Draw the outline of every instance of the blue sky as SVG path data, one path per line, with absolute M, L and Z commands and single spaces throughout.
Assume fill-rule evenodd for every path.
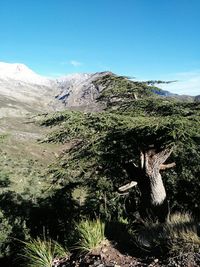
M 200 0 L 101 0 L 97 1 L 92 0 L 0 0 L 0 61 L 9 62 L 17 62 L 25 64 L 40 74 L 54 77 L 75 72 L 92 72 L 109 70 L 119 74 L 133 76 L 139 79 L 179 79 L 179 83 L 171 85 L 171 89 L 178 93 L 200 94 Z

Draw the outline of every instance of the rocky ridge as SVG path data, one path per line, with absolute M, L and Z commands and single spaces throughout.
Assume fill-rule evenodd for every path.
M 37 113 L 61 110 L 65 108 L 84 109 L 96 110 L 98 107 L 95 101 L 99 94 L 101 89 L 100 87 L 96 88 L 93 83 L 93 81 L 108 73 L 82 74 L 74 74 L 65 76 L 55 80 L 46 78 L 35 73 L 23 64 L 9 64 L 0 62 L 0 117 L 15 116 L 19 117 L 31 113 Z
M 94 82 L 98 79 L 108 74 L 113 75 L 111 72 L 101 72 L 89 74 L 88 73 L 76 74 L 72 74 L 56 79 L 50 79 L 37 74 L 23 64 L 17 64 L 19 63 L 12 64 L 0 62 L 0 117 L 15 116 L 19 117 L 32 113 L 37 113 L 54 111 L 66 109 L 66 108 L 87 111 L 99 110 L 101 108 L 97 102 L 95 101 L 104 87 L 100 85 L 96 86 Z M 176 96 L 166 91 L 162 90 L 158 93 L 163 96 Z

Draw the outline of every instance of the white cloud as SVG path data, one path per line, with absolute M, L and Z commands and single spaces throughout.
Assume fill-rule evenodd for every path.
M 71 65 L 75 67 L 79 67 L 79 66 L 83 65 L 83 63 L 76 60 L 71 60 L 69 61 L 64 61 L 59 63 L 62 65 Z
M 167 76 L 167 80 L 177 80 L 177 82 L 175 82 L 168 84 L 163 84 L 159 86 L 161 88 L 165 90 L 167 90 L 173 93 L 189 95 L 194 95 L 192 96 L 199 95 L 200 93 L 200 71 L 198 70 L 196 71 L 191 71 L 178 73 L 172 74 Z
M 72 60 L 69 62 L 72 66 L 77 67 L 83 65 L 81 62 L 75 60 Z

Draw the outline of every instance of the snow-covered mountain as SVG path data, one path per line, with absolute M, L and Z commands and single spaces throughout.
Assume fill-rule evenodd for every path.
M 0 62 L 0 117 L 11 116 L 23 116 L 23 115 L 35 112 L 45 112 L 50 110 L 54 110 L 61 109 L 63 105 L 59 101 L 55 99 L 55 95 L 60 91 L 57 87 L 57 83 L 45 77 L 39 75 L 34 72 L 26 66 L 22 64 L 12 64 Z
M 51 80 L 45 77 L 39 75 L 34 72 L 25 65 L 24 64 L 14 63 L 8 63 L 0 62 L 0 79 L 9 81 L 11 79 L 17 81 L 25 82 L 27 83 L 40 85 L 44 85 L 48 86 L 51 85 Z
M 17 63 L 12 64 L 0 62 L 0 118 L 4 116 L 21 116 L 28 113 L 39 112 L 45 112 L 59 110 L 67 108 L 84 109 L 91 110 L 99 108 L 95 101 L 98 96 L 101 89 L 100 87 L 96 88 L 92 81 L 94 81 L 103 75 L 107 74 L 106 72 L 102 73 L 88 74 L 73 74 L 58 78 L 53 80 L 39 75 L 27 67 L 26 65 Z

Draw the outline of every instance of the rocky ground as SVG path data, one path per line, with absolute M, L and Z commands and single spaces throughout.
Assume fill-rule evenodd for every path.
M 160 259 L 153 257 L 145 257 L 141 258 L 132 256 L 122 253 L 110 243 L 105 243 L 100 247 L 92 252 L 88 253 L 88 254 L 76 257 L 72 255 L 69 259 L 57 260 L 54 265 L 54 267 L 166 267 L 164 266 L 173 267 L 196 267 L 200 266 L 200 253 L 190 253 L 176 257 L 172 257 L 167 259 Z

